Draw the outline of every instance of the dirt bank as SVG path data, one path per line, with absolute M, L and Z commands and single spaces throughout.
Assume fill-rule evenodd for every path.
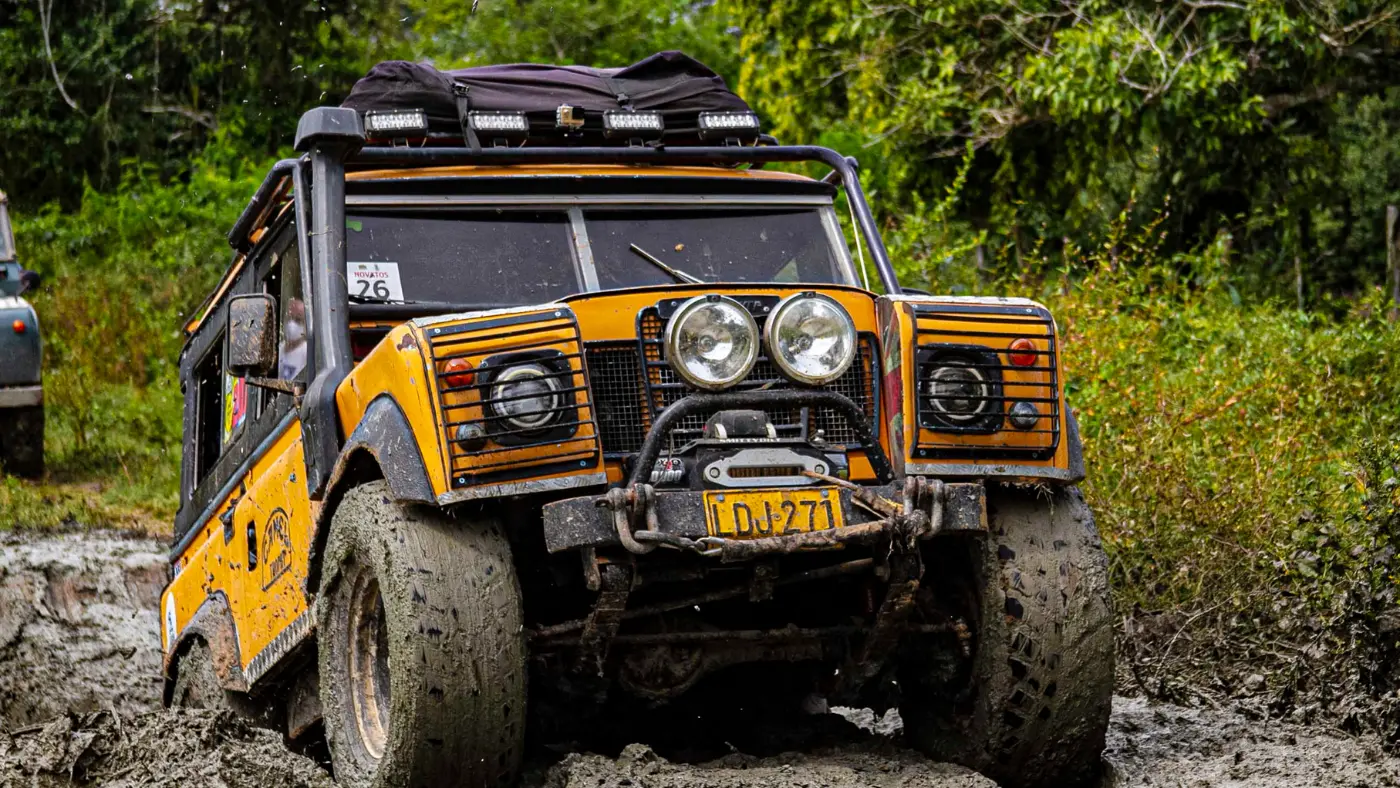
M 119 712 L 134 713 L 157 707 L 161 690 L 157 606 L 166 575 L 165 546 L 148 539 L 128 539 L 112 534 L 69 534 L 43 537 L 0 532 L 0 730 L 46 721 L 67 711 L 93 711 L 114 706 Z
M 0 535 L 0 731 L 0 787 L 78 785 L 133 786 L 330 786 L 328 779 L 313 762 L 285 751 L 278 736 L 208 712 L 161 712 L 156 604 L 164 576 L 163 544 L 108 535 L 71 534 L 58 536 Z M 1342 788 L 1400 785 L 1400 761 L 1385 754 L 1374 740 L 1353 738 L 1327 729 L 1280 723 L 1222 709 L 1189 709 L 1118 697 L 1114 707 L 1102 788 L 1186 786 L 1193 788 Z M 932 763 L 903 748 L 898 714 L 877 717 L 866 710 L 842 710 L 842 716 L 818 719 L 801 752 L 760 759 L 737 752 L 701 763 L 672 763 L 638 743 L 614 757 L 575 753 L 535 765 L 526 779 L 528 788 L 793 788 L 807 786 L 890 788 L 990 788 L 991 782 L 956 766 Z

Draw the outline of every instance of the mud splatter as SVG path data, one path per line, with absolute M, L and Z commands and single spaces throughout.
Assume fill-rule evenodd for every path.
M 317 763 L 286 751 L 279 735 L 214 712 L 158 710 L 160 686 L 157 596 L 165 578 L 164 544 L 97 534 L 45 536 L 0 534 L 0 732 L 0 782 L 0 786 L 177 786 L 331 786 Z M 1191 709 L 1115 697 L 1102 788 L 1258 788 L 1400 786 L 1400 760 L 1384 752 L 1374 738 L 1355 738 L 1327 728 L 1278 722 L 1225 709 Z M 530 788 L 739 788 L 817 786 L 844 788 L 990 788 L 991 782 L 959 767 L 930 762 L 905 748 L 898 714 L 874 715 L 868 710 L 838 709 L 844 719 L 811 726 L 819 733 L 793 753 L 761 758 L 735 753 L 700 763 L 671 763 L 640 743 L 626 747 L 617 758 L 577 752 L 535 764 L 525 784 Z
M 43 726 L 35 726 L 0 737 L 0 785 L 22 785 L 44 788 L 63 786 L 102 786 L 106 788 L 171 788 L 191 786 L 226 788 L 265 788 L 270 785 L 291 788 L 332 788 L 334 782 L 313 761 L 286 752 L 279 734 L 250 726 L 227 712 L 172 710 L 128 715 L 106 712 L 62 716 Z

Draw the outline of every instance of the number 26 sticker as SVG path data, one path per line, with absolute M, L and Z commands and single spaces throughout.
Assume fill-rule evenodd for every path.
M 348 262 L 347 267 L 347 280 L 350 298 L 363 301 L 403 301 L 404 297 L 397 263 L 389 262 Z

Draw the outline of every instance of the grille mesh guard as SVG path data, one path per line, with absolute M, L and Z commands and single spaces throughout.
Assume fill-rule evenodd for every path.
M 588 343 L 587 354 L 590 378 L 599 413 L 603 450 L 611 455 L 638 451 L 655 415 L 693 391 L 664 360 L 663 339 L 664 324 L 655 308 L 647 308 L 638 317 L 639 342 L 612 342 Z M 842 415 L 826 408 L 774 409 L 766 411 L 780 437 L 814 436 L 819 429 L 829 444 L 858 449 L 859 440 Z M 871 428 L 878 433 L 878 399 L 874 337 L 862 333 L 859 339 L 857 358 L 839 379 L 821 388 L 846 395 L 867 415 Z M 762 354 L 747 377 L 734 388 L 741 391 L 787 389 L 796 387 Z M 706 419 L 698 415 L 685 417 L 671 432 L 672 445 L 677 446 L 700 436 Z

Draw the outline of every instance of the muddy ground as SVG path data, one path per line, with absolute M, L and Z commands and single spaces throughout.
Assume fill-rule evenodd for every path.
M 262 786 L 331 786 L 329 778 L 313 761 L 286 752 L 278 735 L 211 712 L 161 711 L 156 600 L 165 575 L 163 544 L 108 534 L 0 534 L 0 787 L 96 785 L 115 787 L 194 785 L 235 788 Z M 1174 786 L 1197 788 L 1365 787 L 1400 785 L 1400 760 L 1383 753 L 1377 742 L 1324 728 L 1293 725 L 1228 708 L 1190 709 L 1119 697 L 1114 705 L 1103 787 Z M 716 788 L 816 786 L 902 788 L 979 788 L 993 784 L 959 767 L 931 762 L 903 748 L 897 714 L 877 718 L 867 710 L 839 710 L 842 714 L 813 720 L 812 735 L 800 752 L 758 759 L 738 751 L 703 763 L 672 763 L 638 743 L 614 757 L 574 752 L 532 766 L 526 783 L 533 788 Z

